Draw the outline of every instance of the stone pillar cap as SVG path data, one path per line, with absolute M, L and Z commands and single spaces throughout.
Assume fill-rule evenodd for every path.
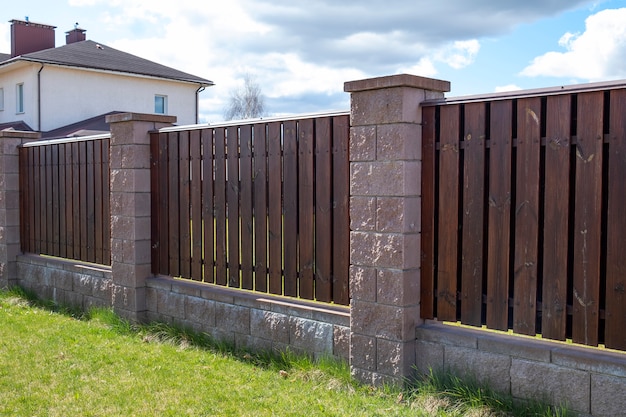
M 442 80 L 424 77 L 408 74 L 399 74 L 397 75 L 386 76 L 346 82 L 344 84 L 344 91 L 349 93 L 363 91 L 399 87 L 409 87 L 422 89 L 430 91 L 445 92 L 450 92 L 450 82 Z
M 155 114 L 134 113 L 131 112 L 127 113 L 121 113 L 109 115 L 106 116 L 106 122 L 110 124 L 112 123 L 134 121 L 144 122 L 167 123 L 175 123 L 177 119 L 176 116 Z

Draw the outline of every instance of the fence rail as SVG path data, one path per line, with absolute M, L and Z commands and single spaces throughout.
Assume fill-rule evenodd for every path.
M 153 273 L 180 277 L 227 286 L 346 305 L 349 301 L 348 287 L 349 253 L 349 162 L 348 157 L 349 115 L 342 114 L 298 119 L 264 121 L 260 120 L 247 124 L 198 128 L 189 130 L 167 129 L 151 135 L 152 163 Z
M 623 328 L 626 317 L 626 220 L 626 118 L 626 89 L 608 89 L 597 91 L 424 106 L 423 159 L 422 262 L 422 317 L 453 321 L 529 335 L 540 334 L 548 339 L 563 340 L 570 338 L 576 343 L 626 350 L 626 333 Z
M 109 135 L 87 138 L 67 140 L 32 142 L 19 148 L 20 174 L 20 235 L 22 251 L 102 264 L 111 265 L 110 246 L 110 230 Z

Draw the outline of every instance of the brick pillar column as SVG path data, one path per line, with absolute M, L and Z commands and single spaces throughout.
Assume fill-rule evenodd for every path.
M 150 175 L 150 131 L 169 126 L 176 121 L 176 117 L 150 114 L 123 113 L 107 116 L 106 120 L 110 125 L 111 134 L 110 149 L 110 170 L 111 192 L 110 200 L 111 222 L 111 260 L 113 287 L 112 296 L 112 304 L 117 313 L 129 319 L 137 321 L 143 320 L 146 308 L 145 299 L 145 281 L 151 274 L 151 236 Z
M 39 132 L 0 131 L 0 288 L 11 287 L 18 284 L 16 257 L 21 253 L 20 240 L 19 184 L 19 161 L 18 146 L 29 141 L 38 140 L 41 136 Z
M 420 257 L 421 133 L 421 102 L 427 99 L 444 97 L 442 93 L 450 90 L 449 82 L 404 74 L 349 82 L 345 83 L 344 90 L 351 93 L 350 174 L 350 213 L 351 223 L 350 246 L 351 333 L 350 346 L 350 365 L 353 376 L 364 382 L 375 384 L 388 383 L 399 384 L 412 375 L 415 362 L 415 328 L 420 322 Z

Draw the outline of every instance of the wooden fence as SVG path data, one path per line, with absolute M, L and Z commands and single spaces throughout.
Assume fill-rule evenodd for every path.
M 227 286 L 346 305 L 349 301 L 349 162 L 348 157 L 349 115 L 342 114 L 324 117 L 269 121 L 238 125 L 226 125 L 187 130 L 167 129 L 151 135 L 152 171 L 152 246 L 153 273 L 185 278 Z
M 531 335 L 540 334 L 546 338 L 560 340 L 570 338 L 576 343 L 626 350 L 626 184 L 626 89 L 607 90 L 432 105 L 424 108 L 423 154 L 422 261 L 422 317 L 450 321 Z
M 109 152 L 110 136 L 104 136 L 37 142 L 23 145 L 19 150 L 20 172 L 20 237 L 22 251 L 108 265 L 111 263 L 110 246 L 110 211 Z

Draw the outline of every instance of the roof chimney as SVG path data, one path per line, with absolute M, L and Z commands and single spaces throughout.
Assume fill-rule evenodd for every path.
M 55 47 L 55 26 L 35 23 L 28 20 L 28 16 L 24 21 L 18 20 L 11 20 L 11 57 L 14 57 Z
M 86 33 L 85 35 L 86 30 L 79 28 L 78 23 L 78 22 L 74 24 L 74 29 L 71 30 L 66 32 L 66 44 L 69 44 L 77 42 L 85 41 L 86 39 Z

